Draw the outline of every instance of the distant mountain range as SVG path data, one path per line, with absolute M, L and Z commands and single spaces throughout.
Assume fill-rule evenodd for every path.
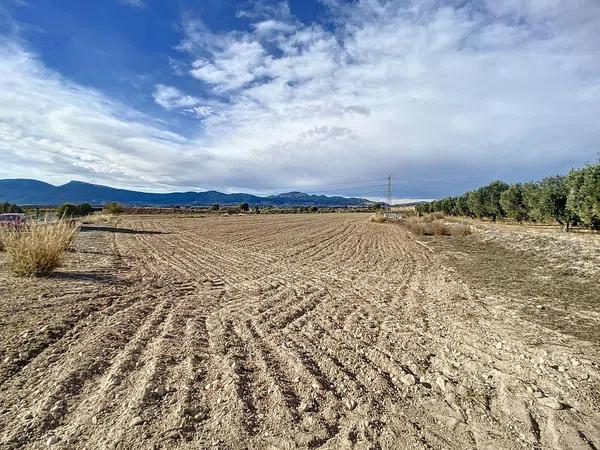
M 215 204 L 226 205 L 235 205 L 246 202 L 251 205 L 272 206 L 359 206 L 371 203 L 367 200 L 359 198 L 349 198 L 337 196 L 311 195 L 300 192 L 291 192 L 263 197 L 250 194 L 238 193 L 227 194 L 216 191 L 194 192 L 150 193 L 119 189 L 76 181 L 72 181 L 59 187 L 40 181 L 28 179 L 5 179 L 0 181 L 0 202 L 8 202 L 20 205 L 44 205 L 53 206 L 65 203 L 80 203 L 87 202 L 95 206 L 103 205 L 109 202 L 117 202 L 130 206 L 203 206 Z

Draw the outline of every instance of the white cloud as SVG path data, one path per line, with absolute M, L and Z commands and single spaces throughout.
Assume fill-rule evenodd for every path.
M 197 106 L 201 102 L 198 98 L 188 95 L 183 94 L 181 91 L 174 87 L 161 84 L 156 84 L 153 96 L 156 103 L 168 110 Z
M 600 15 L 596 0 L 511 0 L 504 2 L 480 1 L 458 8 L 431 1 L 421 2 L 363 0 L 352 3 L 327 0 L 335 18 L 335 29 L 316 24 L 303 24 L 291 17 L 285 5 L 269 16 L 268 8 L 239 14 L 254 21 L 254 26 L 247 32 L 212 33 L 199 21 L 186 20 L 180 50 L 192 56 L 187 71 L 212 100 L 208 102 L 166 85 L 155 86 L 154 100 L 169 111 L 188 112 L 203 120 L 193 139 L 166 131 L 151 120 L 95 92 L 76 85 L 45 69 L 35 57 L 19 48 L 3 46 L 0 55 L 0 149 L 3 163 L 0 175 L 15 173 L 52 174 L 55 179 L 75 176 L 122 185 L 162 184 L 186 187 L 205 186 L 219 189 L 268 191 L 297 186 L 380 178 L 393 171 L 396 197 L 425 197 L 463 190 L 494 178 L 521 179 L 551 174 L 595 158 L 600 135 L 596 120 L 600 115 Z M 382 195 L 358 189 L 344 194 Z M 177 70 L 184 74 L 179 58 Z
M 218 116 L 203 123 L 208 131 L 222 137 L 211 145 L 242 158 L 270 157 L 269 164 L 280 165 L 293 177 L 297 174 L 316 173 L 319 179 L 349 177 L 365 172 L 377 177 L 390 170 L 415 181 L 416 193 L 428 178 L 433 191 L 444 192 L 452 182 L 455 190 L 499 176 L 511 178 L 539 176 L 593 159 L 600 131 L 592 119 L 600 114 L 598 91 L 600 84 L 600 16 L 595 0 L 577 0 L 577 5 L 548 0 L 490 3 L 485 10 L 469 4 L 459 9 L 430 2 L 377 2 L 364 0 L 354 4 L 329 2 L 339 20 L 334 31 L 289 20 L 286 27 L 274 27 L 280 21 L 260 19 L 252 32 L 213 35 L 208 40 L 220 43 L 194 62 L 191 74 L 211 85 L 215 94 L 229 93 L 229 104 Z M 328 137 L 317 142 L 306 138 L 311 129 L 347 129 L 343 136 Z M 459 176 L 449 172 L 454 166 L 471 169 Z M 188 50 L 195 55 L 199 41 Z
M 75 178 L 126 186 L 180 185 L 182 180 L 196 178 L 192 173 L 210 163 L 210 157 L 190 140 L 161 128 L 149 118 L 90 89 L 83 88 L 58 76 L 41 65 L 34 56 L 15 44 L 0 41 L 0 157 L 0 177 L 34 177 L 60 182 Z
M 213 54 L 210 59 L 201 58 L 194 61 L 190 73 L 196 78 L 214 86 L 216 92 L 223 92 L 241 88 L 254 81 L 259 75 L 259 69 L 266 55 L 260 43 L 253 41 L 237 40 L 233 39 L 223 48 Z

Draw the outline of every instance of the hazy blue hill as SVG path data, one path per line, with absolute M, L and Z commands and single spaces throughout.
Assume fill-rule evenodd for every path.
M 5 179 L 0 181 L 0 202 L 7 201 L 11 203 L 22 204 L 30 204 L 39 203 L 44 204 L 46 198 L 54 198 L 57 194 L 57 187 L 47 183 L 35 180 L 27 179 Z
M 199 206 L 215 204 L 230 205 L 246 202 L 251 205 L 294 206 L 356 206 L 366 204 L 367 200 L 356 198 L 349 198 L 336 196 L 312 195 L 300 192 L 290 192 L 266 197 L 262 197 L 244 193 L 237 193 L 227 194 L 216 191 L 195 192 L 151 193 L 112 188 L 105 186 L 76 181 L 72 181 L 60 186 L 56 186 L 35 180 L 21 179 L 6 179 L 0 181 L 0 202 L 6 201 L 23 205 L 58 205 L 64 203 L 77 203 L 88 202 L 94 205 L 101 205 L 114 201 L 129 205 L 143 206 L 147 205 L 166 206 L 182 205 Z

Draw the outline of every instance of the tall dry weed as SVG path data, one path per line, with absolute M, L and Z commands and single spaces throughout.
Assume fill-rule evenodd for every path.
M 422 220 L 427 223 L 446 218 L 444 214 L 440 212 L 434 212 L 424 216 Z
M 452 236 L 457 236 L 461 237 L 466 236 L 472 234 L 472 230 L 469 224 L 463 223 L 457 223 L 450 226 L 450 231 Z
M 13 273 L 19 276 L 44 276 L 49 274 L 61 264 L 63 252 L 70 248 L 77 234 L 78 226 L 70 221 L 61 220 L 53 223 L 39 222 L 33 222 L 18 230 L 10 230 L 3 233 L 3 241 L 6 252 L 9 257 L 9 266 Z
M 447 236 L 451 235 L 451 227 L 445 223 L 444 222 L 443 220 L 435 220 L 429 224 L 430 231 L 430 235 L 431 234 L 435 236 Z
M 402 225 L 414 234 L 420 236 L 466 236 L 472 234 L 472 229 L 468 224 L 462 223 L 448 223 L 444 220 L 440 219 L 432 220 L 432 214 L 428 216 L 419 218 L 417 217 L 410 217 L 400 222 Z
M 401 223 L 410 231 L 416 235 L 422 236 L 426 234 L 427 229 L 426 225 L 420 218 L 414 217 L 410 217 Z
M 370 221 L 373 222 L 378 223 L 382 223 L 386 221 L 386 219 L 383 213 L 384 212 L 377 211 L 376 213 L 370 216 Z

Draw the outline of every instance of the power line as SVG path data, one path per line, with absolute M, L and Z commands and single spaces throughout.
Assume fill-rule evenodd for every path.
M 297 184 L 293 186 L 289 186 L 285 187 L 277 186 L 273 187 L 263 188 L 263 190 L 281 191 L 291 189 L 302 189 L 311 188 L 317 190 L 320 188 L 328 188 L 332 186 L 347 186 L 349 187 L 347 188 L 344 187 L 331 189 L 332 190 L 349 189 L 362 187 L 361 183 L 378 183 L 378 185 L 384 184 L 385 180 L 382 178 L 376 178 L 378 179 L 358 180 L 348 181 L 336 183 L 326 183 L 309 185 L 305 184 Z M 349 186 L 347 185 L 355 185 L 353 186 Z
M 387 200 L 388 208 L 391 209 L 392 195 L 392 189 L 391 174 L 389 174 L 387 178 Z

